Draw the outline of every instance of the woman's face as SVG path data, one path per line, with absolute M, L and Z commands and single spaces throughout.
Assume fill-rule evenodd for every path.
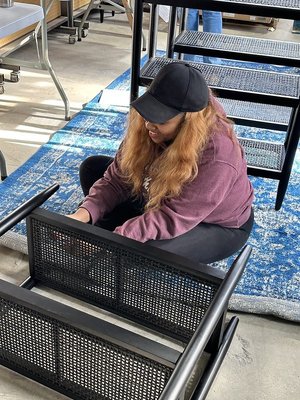
M 159 144 L 173 140 L 177 136 L 179 129 L 184 117 L 184 113 L 182 113 L 169 120 L 162 124 L 154 123 L 145 120 L 145 126 L 151 139 L 154 143 Z

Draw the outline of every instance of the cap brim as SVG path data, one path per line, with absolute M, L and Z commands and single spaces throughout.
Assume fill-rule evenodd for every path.
M 152 96 L 149 92 L 145 92 L 142 96 L 132 102 L 131 106 L 135 108 L 142 117 L 146 120 L 153 123 L 164 123 L 177 115 L 181 112 L 173 108 L 167 106 L 160 102 Z

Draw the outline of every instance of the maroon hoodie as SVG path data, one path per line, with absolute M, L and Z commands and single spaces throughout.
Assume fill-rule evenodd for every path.
M 202 222 L 216 224 L 231 228 L 238 228 L 244 224 L 250 216 L 253 197 L 253 189 L 247 175 L 247 167 L 243 150 L 228 136 L 225 122 L 219 120 L 198 164 L 198 174 L 194 180 L 184 185 L 179 197 L 164 200 L 160 208 L 152 211 L 148 211 L 141 215 L 128 220 L 123 225 L 116 228 L 115 233 L 143 242 L 150 240 L 169 239 L 182 235 Z M 130 198 L 131 193 L 130 188 L 122 179 L 116 157 L 113 162 L 108 168 L 103 177 L 94 184 L 81 207 L 89 211 L 93 223 L 95 223 L 119 204 Z M 212 99 L 223 115 L 224 111 L 217 100 Z

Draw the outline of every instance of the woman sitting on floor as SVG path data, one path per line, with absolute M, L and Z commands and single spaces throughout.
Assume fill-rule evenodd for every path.
M 237 251 L 246 243 L 251 231 L 254 217 L 252 209 L 253 189 L 247 175 L 247 167 L 243 151 L 234 133 L 232 121 L 228 120 L 222 107 L 209 89 L 200 71 L 181 61 L 164 66 L 153 81 L 148 91 L 132 103 L 126 135 L 114 159 L 106 156 L 93 156 L 84 161 L 80 168 L 80 179 L 85 199 L 76 212 L 68 216 L 83 222 L 89 222 L 124 236 L 188 258 L 197 262 L 209 263 L 228 257 Z

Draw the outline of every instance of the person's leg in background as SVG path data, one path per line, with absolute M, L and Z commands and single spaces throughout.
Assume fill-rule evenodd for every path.
M 193 31 L 198 31 L 199 23 L 199 10 L 197 9 L 188 9 L 187 11 L 186 26 L 186 30 Z M 184 55 L 183 59 L 187 61 L 195 61 L 195 57 L 197 57 L 193 54 L 184 54 Z M 181 9 L 179 9 L 179 15 L 181 15 Z
M 188 30 L 194 31 L 198 31 L 199 23 L 199 10 L 197 9 L 188 9 L 187 21 L 186 28 Z
M 202 10 L 203 32 L 218 33 L 222 33 L 222 13 L 214 11 Z M 187 30 L 194 31 L 198 31 L 199 23 L 199 9 L 188 9 L 186 27 Z M 222 62 L 220 58 L 210 57 L 204 56 L 203 58 L 204 62 L 212 64 L 221 64 Z M 184 54 L 184 60 L 191 61 L 195 61 L 195 55 L 191 54 Z
M 218 33 L 222 33 L 222 13 L 220 12 L 214 11 L 202 10 L 203 32 Z M 214 64 L 221 64 L 221 60 L 220 58 L 210 57 L 204 56 L 204 62 Z
M 80 182 L 84 196 L 87 196 L 92 185 L 99 179 L 103 177 L 104 173 L 113 160 L 113 158 L 108 156 L 97 155 L 95 156 L 91 156 L 86 159 L 82 162 L 80 166 L 79 171 Z
M 294 20 L 293 24 L 292 33 L 300 34 L 300 20 Z

